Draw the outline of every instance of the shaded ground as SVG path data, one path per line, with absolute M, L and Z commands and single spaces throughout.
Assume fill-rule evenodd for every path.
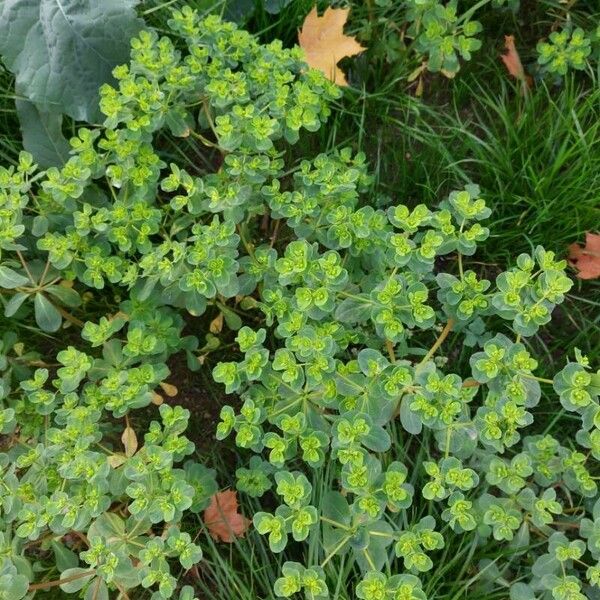
M 215 434 L 216 427 L 219 421 L 219 415 L 223 404 L 236 403 L 236 398 L 227 396 L 219 393 L 216 386 L 210 383 L 210 374 L 203 370 L 195 372 L 189 371 L 185 358 L 181 354 L 177 354 L 167 362 L 171 373 L 167 381 L 177 387 L 178 394 L 170 398 L 163 394 L 166 402 L 184 407 L 190 411 L 190 419 L 187 431 L 187 437 L 196 444 L 196 449 L 199 454 L 210 453 L 214 448 L 216 443 Z

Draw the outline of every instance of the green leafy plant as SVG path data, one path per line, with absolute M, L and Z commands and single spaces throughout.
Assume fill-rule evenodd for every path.
M 388 0 L 382 0 L 375 3 L 377 9 L 371 5 L 363 19 L 359 21 L 360 27 L 359 38 L 368 42 L 373 56 L 383 55 L 387 63 L 400 63 L 406 65 L 409 74 L 408 81 L 419 80 L 419 93 L 425 72 L 441 73 L 448 78 L 455 77 L 461 66 L 461 61 L 470 61 L 473 53 L 480 49 L 481 41 L 477 36 L 482 30 L 481 23 L 472 19 L 475 10 L 459 12 L 458 3 L 454 0 L 447 2 L 440 0 L 405 0 L 401 2 L 392 2 Z
M 311 562 L 302 568 L 323 569 L 334 557 L 347 555 L 366 574 L 355 590 L 359 598 L 393 598 L 398 581 L 388 581 L 380 571 L 399 568 L 389 554 L 392 547 L 411 577 L 434 567 L 431 556 L 453 535 L 472 535 L 482 543 L 489 537 L 526 549 L 531 535 L 547 536 L 568 497 L 595 498 L 598 492 L 588 455 L 568 449 L 549 436 L 524 436 L 522 431 L 533 423 L 543 386 L 554 385 L 566 410 L 582 412 L 582 427 L 577 439 L 591 447 L 600 376 L 589 373 L 583 357 L 565 367 L 552 382 L 535 376 L 536 362 L 522 341 L 548 322 L 553 308 L 573 285 L 563 272 L 565 263 L 539 247 L 532 256 L 519 255 L 516 266 L 497 276 L 495 286 L 463 268 L 463 262 L 489 234 L 480 222 L 491 214 L 474 185 L 453 193 L 438 208 L 393 206 L 385 212 L 360 204 L 359 190 L 368 179 L 361 159 L 349 170 L 342 165 L 351 157 L 347 151 L 333 157 L 319 157 L 314 164 L 328 165 L 327 192 L 318 203 L 306 204 L 314 193 L 308 185 L 323 176 L 317 169 L 296 175 L 296 188 L 270 204 L 275 216 L 286 218 L 297 237 L 266 271 L 257 304 L 272 332 L 242 328 L 236 339 L 245 359 L 216 365 L 213 376 L 244 401 L 239 413 L 225 406 L 217 434 L 220 439 L 234 432 L 236 445 L 264 455 L 275 469 L 276 493 L 283 501 L 273 513 L 259 512 L 255 517 L 256 531 L 267 536 L 273 553 L 310 536 L 320 539 L 320 562 Z M 484 342 L 481 351 L 472 353 L 469 377 L 445 371 L 433 358 L 452 331 L 464 335 L 472 324 L 495 316 L 507 322 L 509 335 L 498 334 Z M 399 421 L 409 436 L 428 436 L 430 461 L 413 464 L 395 424 Z M 300 567 L 288 564 L 275 592 L 286 598 L 302 590 Z M 549 583 L 532 579 L 530 591 L 570 589 L 581 575 L 575 567 Z M 313 505 L 315 493 L 307 474 L 323 468 L 323 459 L 335 488 Z M 458 274 L 435 273 L 435 257 L 456 254 Z M 420 496 L 441 505 L 419 520 L 415 507 Z M 439 320 L 444 324 L 430 348 L 420 345 Z M 533 450 L 547 446 L 554 450 L 549 458 Z M 405 584 L 420 597 L 418 579 Z M 256 476 L 266 474 L 261 463 L 255 463 Z M 428 476 L 420 490 L 413 485 Z M 541 468 L 551 458 L 553 468 Z
M 184 314 L 225 320 L 234 350 L 213 368 L 214 379 L 240 398 L 239 408 L 224 406 L 216 437 L 231 436 L 249 461 L 237 469 L 238 488 L 263 504 L 252 520 L 274 554 L 295 550 L 272 587 L 278 597 L 328 598 L 333 592 L 328 580 L 331 566 L 344 560 L 357 574 L 347 585 L 362 600 L 422 599 L 439 552 L 457 543 L 506 545 L 495 566 L 515 597 L 580 598 L 598 581 L 596 452 L 598 443 L 600 379 L 580 353 L 552 379 L 541 379 L 529 344 L 573 285 L 556 256 L 538 246 L 491 282 L 467 267 L 490 230 L 483 224 L 491 212 L 474 184 L 452 192 L 435 207 L 386 202 L 373 206 L 366 194 L 372 185 L 364 155 L 345 147 L 293 164 L 287 151 L 304 133 L 318 130 L 341 92 L 320 73 L 306 68 L 299 48 L 285 49 L 277 42 L 266 45 L 232 25 L 184 8 L 168 22 L 174 40 L 146 30 L 132 41 L 131 63 L 114 69 L 118 85 L 100 90 L 104 127 L 80 130 L 71 141 L 71 158 L 61 167 L 37 174 L 30 155 L 0 174 L 0 263 L 5 310 L 17 293 L 26 296 L 11 318 L 20 324 L 44 297 L 59 313 L 51 329 L 82 327 L 83 350 L 71 344 L 59 352 L 53 365 L 22 361 L 29 373 L 18 374 L 8 339 L 0 426 L 9 443 L 0 459 L 2 548 L 0 579 L 15 600 L 56 585 L 85 599 L 150 587 L 156 600 L 176 594 L 175 565 L 187 570 L 201 558 L 201 549 L 186 527 L 186 516 L 203 510 L 216 487 L 212 472 L 190 458 L 194 446 L 184 434 L 189 414 L 180 407 L 161 404 L 140 445 L 132 423 L 137 410 L 161 403 L 154 391 L 166 385 L 169 357 L 186 355 L 191 368 L 212 359 L 213 337 L 201 350 L 199 340 L 183 335 Z M 580 424 L 573 445 L 536 428 L 539 400 L 559 405 Z M 120 296 L 119 310 L 90 319 L 49 290 L 61 286 L 78 295 Z M 185 168 L 164 156 L 159 141 L 162 130 L 202 147 L 205 165 Z M 469 340 L 470 370 L 454 369 L 456 354 L 439 355 L 451 341 Z M 33 569 L 34 546 L 42 556 Z
M 567 73 L 569 69 L 583 70 L 589 65 L 588 60 L 592 52 L 591 41 L 582 28 L 576 28 L 572 32 L 570 28 L 566 28 L 559 32 L 557 31 L 551 33 L 548 40 L 539 42 L 537 46 L 538 56 L 538 63 L 546 70 L 552 74 L 563 76 Z
M 97 122 L 102 118 L 98 106 L 100 85 L 112 80 L 111 72 L 114 67 L 127 59 L 130 38 L 142 28 L 144 22 L 136 16 L 135 10 L 138 0 L 107 0 L 100 5 L 92 0 L 77 1 L 63 0 L 59 3 L 52 0 L 18 0 L 5 3 L 0 8 L 0 56 L 7 67 L 14 73 L 18 109 L 25 146 L 42 166 L 61 165 L 68 159 L 69 146 L 61 131 L 63 113 L 76 120 Z
M 4 541 L 3 566 L 11 595 L 4 597 L 17 600 L 36 590 L 59 585 L 66 593 L 85 592 L 87 598 L 107 598 L 109 588 L 121 592 L 137 586 L 158 588 L 153 597 L 171 598 L 177 582 L 167 561 L 175 558 L 185 570 L 200 560 L 202 551 L 180 528 L 185 512 L 199 513 L 216 490 L 214 472 L 193 461 L 182 462 L 194 451 L 194 446 L 184 435 L 190 411 L 161 403 L 159 419 L 151 421 L 141 446 L 127 416 L 134 410 L 150 405 L 157 397 L 154 391 L 170 373 L 163 360 L 187 342 L 179 339 L 183 321 L 171 311 L 149 303 L 124 304 L 128 322 L 122 316 L 99 324 L 87 322 L 82 333 L 92 347 L 102 346 L 102 355 L 94 357 L 71 346 L 57 354 L 56 378 L 52 379 L 48 368 L 38 368 L 7 397 L 9 407 L 0 412 L 0 432 L 14 437 L 8 451 L 0 455 L 2 471 L 2 537 Z M 34 574 L 25 552 L 33 544 L 54 555 L 54 561 L 43 572 L 59 574 L 53 582 L 28 585 Z M 143 332 L 145 344 L 136 344 L 137 332 Z M 115 422 L 124 419 L 121 432 Z M 132 559 L 140 568 L 133 570 Z
M 0 597 L 15 600 L 55 586 L 84 598 L 107 598 L 113 592 L 124 598 L 133 587 L 150 588 L 155 599 L 172 597 L 178 587 L 175 568 L 190 569 L 203 555 L 185 527 L 185 515 L 203 511 L 216 488 L 213 471 L 190 459 L 195 447 L 184 435 L 190 412 L 165 404 L 155 390 L 169 389 L 167 359 L 184 351 L 195 368 L 198 339 L 182 335 L 184 322 L 177 308 L 198 316 L 210 307 L 239 329 L 237 296 L 252 292 L 261 276 L 261 256 L 268 260 L 274 250 L 255 248 L 247 240 L 249 220 L 265 210 L 260 189 L 285 167 L 276 140 L 297 141 L 301 127 L 314 130 L 329 113 L 327 101 L 340 93 L 320 73 L 306 72 L 299 49 L 284 50 L 278 42 L 264 47 L 248 34 L 214 17 L 202 20 L 188 8 L 173 14 L 172 31 L 187 41 L 188 52 L 182 54 L 170 39 L 145 30 L 132 43 L 132 62 L 114 70 L 120 88 L 102 87 L 100 105 L 106 116 L 104 129 L 81 129 L 71 141 L 72 156 L 63 167 L 38 173 L 31 155 L 22 152 L 18 165 L 0 171 L 0 286 L 6 315 L 19 324 L 34 313 L 38 326 L 47 333 L 78 326 L 87 345 L 63 348 L 52 365 L 28 355 L 11 336 L 3 338 L 0 432 L 8 440 L 0 459 L 0 532 L 3 538 Z M 153 148 L 154 132 L 165 127 L 176 135 L 193 136 L 201 146 L 224 157 L 220 171 L 194 177 L 173 163 L 169 168 Z M 84 322 L 77 315 L 92 289 L 125 296 L 114 313 Z M 157 417 L 144 426 L 143 445 L 134 428 L 135 410 L 160 404 Z M 33 561 L 39 553 L 45 561 L 34 569 Z M 303 530 L 304 512 L 298 519 L 298 536 Z M 191 599 L 190 588 L 181 591 L 181 598 Z M 239 256 L 239 244 L 248 251 Z
M 416 52 L 425 56 L 427 70 L 434 72 L 441 72 L 448 77 L 452 77 L 460 70 L 459 57 L 465 60 L 470 60 L 472 53 L 481 47 L 481 41 L 474 36 L 482 30 L 479 22 L 470 20 L 470 12 L 461 15 L 457 15 L 457 1 L 451 1 L 445 4 L 435 0 L 407 0 L 407 20 L 410 25 L 407 31 L 407 35 L 414 40 L 414 48 Z
M 514 19 L 518 18 L 521 24 L 528 23 L 534 33 L 533 42 L 528 42 L 531 49 L 537 44 L 535 73 L 540 78 L 546 76 L 562 77 L 572 70 L 585 71 L 593 77 L 600 51 L 597 16 L 592 7 L 577 3 L 549 2 L 534 7 L 522 6 L 519 0 L 483 0 L 479 2 L 461 3 L 451 0 L 405 0 L 398 2 L 381 0 L 368 4 L 359 12 L 359 4 L 352 12 L 357 20 L 358 38 L 369 45 L 371 69 L 382 59 L 387 65 L 386 73 L 390 71 L 389 66 L 396 65 L 389 80 L 401 78 L 409 83 L 416 82 L 415 91 L 418 96 L 422 94 L 425 84 L 424 77 L 427 72 L 440 73 L 449 78 L 454 78 L 464 62 L 472 61 L 473 56 L 485 44 L 489 53 L 493 39 L 495 54 L 497 42 L 494 28 L 497 27 L 507 35 L 514 35 Z M 524 30 L 520 34 L 526 41 L 531 32 Z M 480 64 L 474 68 L 476 73 L 484 66 Z

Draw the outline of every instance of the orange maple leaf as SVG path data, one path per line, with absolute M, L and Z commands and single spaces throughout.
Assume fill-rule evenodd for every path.
M 600 277 L 600 234 L 596 234 L 588 232 L 586 235 L 586 243 L 583 247 L 576 243 L 570 245 L 568 258 L 571 265 L 578 270 L 577 277 L 581 279 L 595 279 Z
M 325 10 L 322 17 L 318 17 L 316 5 L 306 17 L 298 37 L 300 47 L 304 50 L 307 62 L 310 67 L 320 70 L 332 81 L 341 86 L 348 86 L 345 75 L 337 65 L 340 60 L 346 57 L 357 55 L 365 50 L 354 38 L 344 34 L 343 29 L 349 15 L 350 9 L 334 9 L 330 7 Z
M 508 34 L 505 38 L 505 44 L 506 52 L 500 56 L 509 73 L 523 84 L 523 90 L 526 91 L 527 87 L 531 87 L 532 82 L 531 78 L 526 74 L 520 59 L 520 57 L 516 48 L 514 36 Z
M 232 543 L 236 537 L 242 537 L 250 525 L 251 521 L 238 513 L 237 492 L 230 490 L 216 493 L 211 499 L 210 505 L 206 509 L 204 513 L 204 522 L 214 540 Z

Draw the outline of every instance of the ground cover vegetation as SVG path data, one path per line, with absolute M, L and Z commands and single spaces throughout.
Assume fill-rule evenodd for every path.
M 320 4 L 302 0 L 66 3 L 16 1 L 0 6 L 2 81 L 0 146 L 0 598 L 165 599 L 280 598 L 390 600 L 458 599 L 571 600 L 600 597 L 600 392 L 597 273 L 600 159 L 599 14 L 595 3 L 407 0 Z M 78 64 L 68 47 L 81 50 Z

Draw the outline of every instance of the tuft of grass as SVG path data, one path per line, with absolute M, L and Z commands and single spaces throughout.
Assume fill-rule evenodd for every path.
M 441 138 L 436 144 L 440 153 L 441 166 L 457 182 L 474 181 L 480 185 L 484 196 L 494 211 L 490 223 L 493 238 L 485 245 L 490 258 L 505 260 L 519 252 L 527 251 L 539 244 L 562 254 L 567 245 L 582 237 L 583 233 L 594 228 L 600 220 L 600 205 L 597 192 L 600 182 L 600 89 L 584 90 L 569 78 L 558 92 L 541 85 L 524 98 L 517 95 L 512 87 L 500 80 L 499 92 L 491 91 L 486 83 L 469 78 L 458 83 L 457 96 L 466 95 L 473 100 L 462 106 L 455 101 L 447 110 L 434 112 L 433 132 Z
M 15 107 L 15 98 L 13 90 L 14 86 L 14 77 L 0 64 L 0 162 L 6 164 L 12 164 L 17 160 L 19 151 L 22 149 L 20 129 Z

